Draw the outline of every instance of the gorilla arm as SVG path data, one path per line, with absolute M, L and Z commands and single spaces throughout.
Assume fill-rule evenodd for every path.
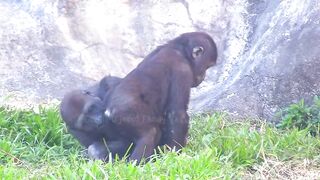
M 178 150 L 185 146 L 188 131 L 189 121 L 189 117 L 187 113 L 187 109 L 189 101 L 190 92 L 190 88 L 192 84 L 192 79 L 193 74 L 191 72 L 191 67 L 187 64 L 180 64 L 176 69 L 173 73 L 174 73 L 171 80 L 169 91 L 169 101 L 167 104 L 167 109 L 165 114 L 166 116 L 166 130 L 167 134 L 165 135 L 164 144 L 168 145 L 171 149 L 175 147 Z

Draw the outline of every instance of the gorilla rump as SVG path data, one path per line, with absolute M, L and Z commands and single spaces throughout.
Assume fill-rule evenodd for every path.
M 201 32 L 193 32 L 183 34 L 164 45 L 160 46 L 152 52 L 132 71 L 115 87 L 105 96 L 104 101 L 106 105 L 105 115 L 112 120 L 115 130 L 122 136 L 134 144 L 134 149 L 129 159 L 140 162 L 142 158 L 147 158 L 151 156 L 156 146 L 164 144 L 171 148 L 179 149 L 185 146 L 188 131 L 189 119 L 187 112 L 191 87 L 196 87 L 203 81 L 207 69 L 216 64 L 217 54 L 217 49 L 213 40 L 208 34 Z

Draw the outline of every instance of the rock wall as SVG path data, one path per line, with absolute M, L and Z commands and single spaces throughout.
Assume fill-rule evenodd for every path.
M 285 106 L 302 98 L 310 99 L 316 94 L 320 94 L 320 21 L 320 2 L 316 0 L 287 0 L 281 1 L 247 0 L 166 0 L 162 1 L 124 0 L 115 1 L 111 0 L 50 0 L 46 1 L 36 0 L 2 0 L 0 6 L 0 103 L 20 107 L 38 104 L 59 102 L 64 93 L 72 89 L 86 87 L 107 74 L 123 76 L 135 67 L 151 50 L 184 32 L 193 31 L 206 31 L 216 40 L 219 52 L 218 65 L 210 70 L 206 80 L 197 88 L 193 90 L 190 105 L 190 111 L 195 113 L 206 111 L 225 110 L 237 115 L 256 116 L 271 119 L 276 111 Z
M 211 85 L 208 90 L 194 97 L 193 110 L 209 110 L 212 108 L 226 110 L 235 114 L 262 117 L 272 120 L 274 115 L 279 109 L 297 101 L 303 98 L 308 101 L 312 100 L 314 95 L 320 95 L 320 19 L 320 2 L 311 0 L 300 1 L 296 0 L 289 1 L 253 1 L 248 7 L 250 32 L 243 53 L 235 59 L 228 77 L 222 81 L 221 85 Z M 224 63 L 229 64 L 229 60 Z

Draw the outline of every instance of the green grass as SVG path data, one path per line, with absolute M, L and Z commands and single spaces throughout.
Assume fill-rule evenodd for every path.
M 320 97 L 316 96 L 314 98 L 313 104 L 309 105 L 305 104 L 303 99 L 299 102 L 295 104 L 292 104 L 288 107 L 278 113 L 279 114 L 277 115 L 281 117 L 281 119 L 280 123 L 276 126 L 282 129 L 290 129 L 294 127 L 294 128 L 303 129 L 308 128 L 309 132 L 313 135 L 318 136 L 320 135 Z
M 117 161 L 113 163 L 104 163 L 100 161 L 93 161 L 86 159 L 83 155 L 83 148 L 67 133 L 56 108 L 40 108 L 35 112 L 31 110 L 27 111 L 12 110 L 1 107 L 0 112 L 0 177 L 4 179 L 120 179 L 210 179 L 214 178 L 235 179 L 240 178 L 252 167 L 262 162 L 267 158 L 272 158 L 281 161 L 287 161 L 308 159 L 315 160 L 320 166 L 320 138 L 309 135 L 308 129 L 302 130 L 295 129 L 289 130 L 280 130 L 263 122 L 249 121 L 236 122 L 227 118 L 224 114 L 218 114 L 197 116 L 192 118 L 190 128 L 190 134 L 188 144 L 178 156 L 175 152 L 165 152 L 153 162 L 138 166 L 122 161 Z

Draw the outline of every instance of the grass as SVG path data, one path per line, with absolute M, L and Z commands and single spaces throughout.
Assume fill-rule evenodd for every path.
M 309 132 L 313 135 L 318 136 L 320 135 L 320 97 L 316 96 L 314 98 L 313 104 L 309 105 L 305 104 L 303 99 L 299 102 L 295 104 L 292 104 L 288 107 L 278 113 L 278 117 L 279 115 L 281 120 L 280 123 L 276 126 L 282 129 L 290 129 L 294 127 L 300 129 L 304 129 L 308 127 Z
M 113 163 L 104 163 L 100 161 L 92 161 L 85 158 L 82 147 L 68 134 L 56 108 L 42 108 L 26 111 L 14 110 L 2 107 L 0 111 L 0 177 L 4 179 L 212 179 L 219 178 L 226 179 L 253 178 L 247 174 L 254 174 L 261 171 L 261 167 L 270 168 L 270 162 L 276 161 L 282 163 L 282 167 L 291 162 L 299 162 L 312 161 L 313 167 L 317 169 L 320 165 L 320 137 L 309 135 L 308 129 L 302 130 L 295 129 L 289 130 L 280 130 L 269 124 L 257 121 L 245 121 L 238 122 L 229 119 L 223 114 L 202 115 L 193 117 L 190 126 L 190 134 L 187 147 L 178 155 L 174 152 L 165 152 L 153 162 L 138 166 L 122 161 L 117 161 Z

